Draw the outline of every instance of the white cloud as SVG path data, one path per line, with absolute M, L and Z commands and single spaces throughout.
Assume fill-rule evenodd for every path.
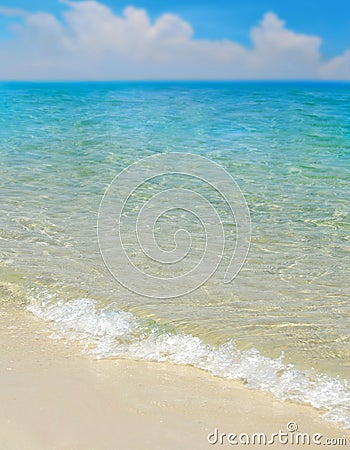
M 254 49 L 253 53 L 257 70 L 262 70 L 265 75 L 269 77 L 271 67 L 275 75 L 282 78 L 286 76 L 293 77 L 311 77 L 315 76 L 319 64 L 321 39 L 319 37 L 306 35 L 302 34 L 298 34 L 285 28 L 285 23 L 274 14 L 270 12 L 265 15 L 260 25 L 252 30 L 251 37 L 254 45 Z
M 7 16 L 24 16 L 27 14 L 26 11 L 19 9 L 15 8 L 1 7 L 0 5 L 0 15 Z
M 92 0 L 75 2 L 64 0 L 68 8 L 61 20 L 46 12 L 31 13 L 16 9 L 0 8 L 0 14 L 20 17 L 20 23 L 11 26 L 13 34 L 12 39 L 0 42 L 0 79 L 218 79 L 350 79 L 350 51 L 324 62 L 320 51 L 321 41 L 320 37 L 297 33 L 286 28 L 285 23 L 272 12 L 266 13 L 261 22 L 251 30 L 252 49 L 247 48 L 230 40 L 213 41 L 193 38 L 193 30 L 190 24 L 173 14 L 163 14 L 152 24 L 145 10 L 128 6 L 120 17 L 103 4 Z
M 335 57 L 322 65 L 320 69 L 320 73 L 322 78 L 326 79 L 345 80 L 343 79 L 350 80 L 350 50 L 346 50 L 342 55 Z

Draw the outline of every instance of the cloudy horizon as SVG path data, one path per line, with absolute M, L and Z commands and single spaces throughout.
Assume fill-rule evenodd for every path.
M 106 5 L 96 1 L 82 1 L 76 2 L 64 0 L 65 10 L 61 16 L 47 11 L 34 12 L 21 9 L 0 7 L 0 14 L 9 20 L 9 36 L 0 38 L 0 80 L 7 80 L 189 80 L 350 80 L 350 47 L 341 53 L 326 58 L 322 51 L 322 37 L 305 32 L 301 33 L 288 27 L 288 22 L 271 10 L 267 10 L 259 22 L 251 25 L 249 36 L 250 45 L 246 45 L 232 39 L 209 39 L 195 37 L 195 27 L 179 15 L 165 12 L 152 20 L 146 9 L 128 6 L 119 15 Z

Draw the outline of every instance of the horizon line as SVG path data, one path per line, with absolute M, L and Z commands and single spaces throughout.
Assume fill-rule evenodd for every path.
M 350 83 L 350 80 L 344 79 L 345 80 L 322 79 L 247 79 L 194 79 L 188 78 L 190 79 L 56 79 L 58 80 L 52 79 L 0 79 L 0 83 L 89 83 L 93 82 L 100 83 L 108 83 L 112 82 L 119 83 L 139 83 L 137 82 L 147 83 L 209 83 L 283 83 Z

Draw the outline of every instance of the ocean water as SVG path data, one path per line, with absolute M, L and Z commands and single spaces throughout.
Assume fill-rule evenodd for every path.
M 350 254 L 350 84 L 300 83 L 149 83 L 0 83 L 0 206 L 1 303 L 7 308 L 25 308 L 39 317 L 54 323 L 58 335 L 82 340 L 84 349 L 97 357 L 124 357 L 189 364 L 223 377 L 244 380 L 249 387 L 272 392 L 276 397 L 310 404 L 320 409 L 325 418 L 350 428 L 350 297 L 349 276 Z M 97 240 L 97 216 L 104 192 L 119 172 L 142 158 L 178 151 L 179 165 L 187 153 L 205 157 L 220 165 L 235 179 L 247 202 L 251 220 L 251 245 L 245 264 L 231 283 L 223 284 L 223 276 L 235 243 L 236 228 L 219 202 L 212 201 L 222 218 L 227 244 L 217 271 L 205 284 L 188 294 L 173 298 L 151 298 L 133 293 L 115 280 L 104 264 Z M 194 259 L 203 244 L 200 226 L 184 213 L 160 221 L 159 240 L 165 249 L 172 250 L 176 230 L 183 228 L 191 232 Z M 165 189 L 169 180 L 161 176 L 136 194 L 133 206 L 126 212 L 127 228 L 132 235 L 134 214 L 152 194 Z M 179 178 L 170 182 L 201 193 L 207 190 L 196 181 Z M 143 270 L 152 269 L 139 254 L 131 237 L 126 246 Z

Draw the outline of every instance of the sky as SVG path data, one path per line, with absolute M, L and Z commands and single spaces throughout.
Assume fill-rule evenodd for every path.
M 350 80 L 350 4 L 348 0 L 319 1 L 291 0 L 180 0 L 170 3 L 153 0 L 118 1 L 114 0 L 88 1 L 50 0 L 0 0 L 0 80 L 85 80 L 142 79 L 294 79 Z

